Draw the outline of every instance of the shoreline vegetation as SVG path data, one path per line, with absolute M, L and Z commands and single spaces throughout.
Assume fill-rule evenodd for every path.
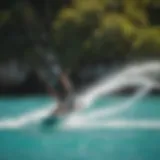
M 0 58 L 0 62 L 3 63 L 7 62 L 11 59 L 16 59 L 17 63 L 21 62 L 29 64 L 34 63 L 38 58 L 33 46 L 27 36 L 26 29 L 23 22 L 23 14 L 27 15 L 31 20 L 34 16 L 33 11 L 40 20 L 41 23 L 37 24 L 40 29 L 42 24 L 51 37 L 51 44 L 64 69 L 70 70 L 70 74 L 76 86 L 78 86 L 81 78 L 77 75 L 88 65 L 92 65 L 103 64 L 109 67 L 112 64 L 124 64 L 128 62 L 155 59 L 160 59 L 160 22 L 159 18 L 160 10 L 160 2 L 156 0 L 120 0 L 122 1 L 114 0 L 71 0 L 47 1 L 36 2 L 35 0 L 29 0 L 28 6 L 27 4 L 22 14 L 20 6 L 23 1 L 18 1 L 14 4 L 7 0 L 5 6 L 2 5 L 0 9 L 0 47 L 1 51 Z M 34 81 L 36 81 L 35 89 L 37 92 L 45 92 L 43 87 L 39 89 L 43 84 L 37 84 L 39 81 L 31 71 L 31 74 L 25 73 L 29 75 L 24 81 L 14 87 L 5 87 L 1 84 L 0 89 L 3 88 L 8 92 L 14 90 L 20 90 L 27 93 L 27 89 L 17 89 L 20 88 L 34 86 Z M 89 77 L 90 79 L 94 79 L 93 77 Z M 160 91 L 153 91 L 156 93 Z M 34 80 L 27 80 L 29 79 L 34 79 Z M 31 92 L 35 92 L 32 89 Z

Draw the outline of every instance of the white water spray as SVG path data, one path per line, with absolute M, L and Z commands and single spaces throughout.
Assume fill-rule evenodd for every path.
M 76 115 L 76 114 L 70 117 L 65 123 L 64 127 L 68 129 L 71 128 L 82 128 L 86 126 L 91 127 L 95 126 L 96 127 L 98 126 L 96 125 L 102 126 L 100 127 L 105 126 L 103 121 L 103 125 L 100 125 L 99 124 L 101 123 L 97 123 L 97 119 L 105 117 L 105 119 L 107 119 L 121 113 L 121 112 L 125 111 L 129 108 L 137 101 L 142 98 L 152 89 L 153 85 L 149 85 L 145 87 L 144 88 L 139 90 L 134 96 L 127 101 L 121 104 L 118 104 L 115 106 L 107 108 L 96 109 L 91 112 L 92 113 L 81 115 Z
M 107 76 L 107 78 L 104 78 L 97 83 L 93 86 L 91 87 L 85 92 L 80 95 L 79 95 L 78 99 L 82 102 L 87 106 L 89 106 L 93 101 L 102 95 L 105 94 L 105 95 L 110 94 L 124 87 L 129 86 L 142 86 L 148 84 L 153 83 L 156 85 L 154 81 L 151 79 L 154 79 L 154 77 L 151 77 L 150 74 L 156 74 L 160 72 L 160 62 L 157 62 L 153 61 L 153 62 L 141 64 L 132 65 L 128 66 L 124 69 L 115 73 L 110 76 Z
M 89 89 L 84 95 L 84 92 L 81 101 L 84 101 L 83 105 L 84 104 L 90 105 L 96 98 L 102 96 L 100 95 L 106 94 L 104 95 L 110 94 L 124 87 L 129 86 L 137 86 L 141 88 L 136 93 L 136 94 L 127 101 L 121 104 L 118 104 L 115 106 L 104 108 L 92 110 L 91 113 L 87 114 L 80 115 L 78 114 L 74 114 L 65 122 L 64 127 L 68 129 L 71 128 L 83 128 L 86 126 L 89 128 L 94 126 L 96 127 L 97 125 L 102 126 L 107 126 L 108 123 L 105 125 L 100 125 L 101 123 L 96 123 L 97 118 L 102 118 L 104 117 L 108 119 L 109 118 L 115 116 L 120 113 L 127 110 L 128 109 L 136 102 L 140 99 L 144 97 L 152 88 L 159 88 L 159 83 L 155 82 L 154 77 L 150 77 L 154 75 L 152 74 L 158 75 L 155 73 L 160 72 L 160 64 L 156 62 L 152 62 L 154 63 L 150 63 L 141 65 L 133 66 L 129 66 L 129 67 L 118 74 L 114 75 L 110 75 L 112 76 L 108 78 L 108 81 L 102 80 L 95 86 Z M 156 121 L 156 126 L 158 126 L 157 123 Z M 160 120 L 159 122 L 159 127 L 160 125 Z M 102 122 L 102 124 L 104 124 L 104 122 Z M 144 125 L 145 127 L 145 122 Z
M 152 62 L 154 63 L 149 63 L 138 65 L 133 65 L 127 66 L 124 70 L 120 71 L 119 72 L 101 80 L 98 83 L 81 94 L 77 96 L 77 103 L 83 103 L 84 107 L 88 107 L 96 99 L 102 95 L 105 94 L 105 95 L 110 94 L 126 86 L 136 86 L 141 87 L 142 85 L 142 90 L 141 90 L 131 99 L 124 104 L 122 104 L 118 107 L 114 106 L 115 107 L 110 108 L 110 110 L 107 109 L 91 111 L 92 112 L 85 116 L 79 114 L 75 114 L 71 115 L 69 119 L 64 123 L 63 127 L 74 128 L 82 128 L 82 126 L 92 126 L 92 121 L 103 116 L 112 116 L 117 114 L 127 109 L 128 108 L 139 99 L 145 96 L 149 91 L 152 87 L 157 87 L 158 85 L 154 80 L 153 81 L 154 77 L 150 77 L 150 73 L 155 73 L 160 72 L 160 63 L 158 62 Z M 14 129 L 24 127 L 34 122 L 38 122 L 42 120 L 44 118 L 48 116 L 53 106 L 54 105 L 49 105 L 51 106 L 45 106 L 45 108 L 40 110 L 34 111 L 31 113 L 27 113 L 16 118 L 16 117 L 12 118 L 8 118 L 1 120 L 0 121 L 0 129 Z M 106 124 L 104 125 L 99 125 L 103 123 L 96 123 L 98 124 L 93 126 L 100 126 L 107 126 Z M 156 121 L 156 126 L 158 126 L 157 123 Z M 90 122 L 86 121 L 90 120 Z

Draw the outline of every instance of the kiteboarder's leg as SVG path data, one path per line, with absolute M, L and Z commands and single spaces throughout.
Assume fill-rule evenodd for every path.
M 65 101 L 63 99 L 59 99 L 58 97 L 57 102 L 58 100 L 57 104 L 56 109 L 54 109 L 49 117 L 47 117 L 47 118 L 44 122 L 44 124 L 48 126 L 52 125 L 57 124 L 57 123 L 62 116 L 66 114 L 64 113 L 67 113 L 67 108 L 65 104 Z
M 57 99 L 57 104 L 56 109 L 53 110 L 52 115 L 55 116 L 60 116 L 70 112 L 74 110 L 75 106 L 75 97 L 73 93 L 68 95 L 62 94 L 60 95 L 62 96 L 58 96 Z
M 66 110 L 66 108 L 64 104 L 64 102 L 58 102 L 58 103 L 55 110 L 54 111 L 53 109 L 52 116 L 60 116 L 64 114 Z

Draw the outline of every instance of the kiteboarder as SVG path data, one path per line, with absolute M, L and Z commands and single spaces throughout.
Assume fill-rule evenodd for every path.
M 47 91 L 48 89 L 49 94 L 56 98 L 57 102 L 57 105 L 56 110 L 54 110 L 52 114 L 55 115 L 62 115 L 70 111 L 74 108 L 74 98 L 75 100 L 73 86 L 70 81 L 67 75 L 61 68 L 59 64 L 53 54 L 49 54 L 44 56 L 43 56 L 41 60 L 39 62 L 41 63 L 39 68 L 37 69 L 39 77 L 44 81 L 47 86 Z

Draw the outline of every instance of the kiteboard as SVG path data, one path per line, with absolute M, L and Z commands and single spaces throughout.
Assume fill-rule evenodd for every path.
M 49 116 L 48 114 L 48 117 L 43 120 L 43 125 L 48 126 L 48 127 L 51 126 L 56 126 L 60 124 L 65 119 L 75 112 L 79 112 L 82 108 L 83 107 L 77 107 L 75 103 L 74 104 L 74 100 L 73 102 L 63 105 L 65 106 L 55 108 Z

